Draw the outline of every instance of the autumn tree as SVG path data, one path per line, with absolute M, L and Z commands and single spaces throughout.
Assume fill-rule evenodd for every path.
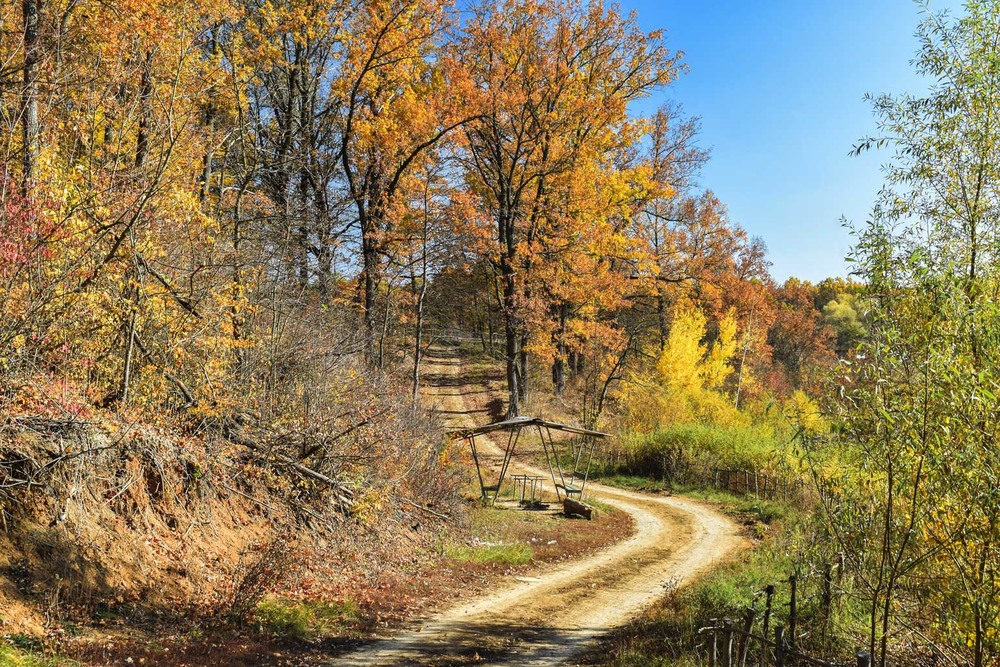
M 553 198 L 553 180 L 576 169 L 585 157 L 598 155 L 621 142 L 614 135 L 627 128 L 627 105 L 677 76 L 678 59 L 663 47 L 659 33 L 646 34 L 639 29 L 634 17 L 624 17 L 598 3 L 525 1 L 476 6 L 466 28 L 462 54 L 479 94 L 481 117 L 466 126 L 463 134 L 469 182 L 489 213 L 493 230 L 483 230 L 482 247 L 497 275 L 504 326 L 509 414 L 516 414 L 528 388 L 529 306 L 537 297 L 524 278 L 533 271 L 533 249 L 538 242 L 544 219 L 559 202 Z
M 942 614 L 934 623 L 933 639 L 961 655 L 960 661 L 978 666 L 994 663 L 1000 653 L 995 632 L 1000 606 L 1000 588 L 997 584 L 1000 492 L 996 463 L 1000 359 L 996 354 L 1000 320 L 996 305 L 1000 280 L 995 249 L 1000 233 L 996 223 L 1000 192 L 997 115 L 1000 104 L 996 48 L 1000 27 L 1000 3 L 971 1 L 958 21 L 931 14 L 920 27 L 916 69 L 934 82 L 928 95 L 921 97 L 885 95 L 872 99 L 881 134 L 860 144 L 859 151 L 880 143 L 895 148 L 886 172 L 887 184 L 875 206 L 871 221 L 860 229 L 855 254 L 868 289 L 866 299 L 871 311 L 870 334 L 836 391 L 845 444 L 862 472 L 851 494 L 831 514 L 830 519 L 861 578 L 870 612 L 869 643 L 879 665 L 889 662 L 894 637 L 907 625 L 930 626 L 916 601 L 931 595 Z M 869 517 L 859 523 L 852 511 Z
M 810 381 L 810 374 L 817 369 L 830 366 L 835 359 L 834 350 L 836 332 L 824 320 L 823 313 L 814 306 L 816 288 L 811 283 L 791 278 L 773 292 L 776 303 L 776 319 L 768 334 L 768 341 L 772 347 L 774 360 L 783 367 L 791 387 L 799 388 Z
M 394 223 L 390 213 L 399 196 L 402 179 L 413 170 L 435 145 L 468 120 L 473 110 L 462 104 L 470 99 L 464 89 L 466 78 L 444 46 L 445 31 L 452 19 L 443 2 L 387 2 L 377 1 L 362 4 L 349 22 L 350 36 L 345 39 L 344 61 L 337 86 L 343 102 L 336 108 L 339 137 L 338 153 L 347 187 L 347 195 L 356 212 L 361 244 L 360 302 L 364 317 L 366 354 L 372 360 L 377 319 L 376 302 L 383 260 L 391 251 L 391 236 Z

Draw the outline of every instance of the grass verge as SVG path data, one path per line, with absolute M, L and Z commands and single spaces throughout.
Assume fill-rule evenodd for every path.
M 17 635 L 10 637 L 6 637 L 0 644 L 0 667 L 74 667 L 77 663 L 61 658 L 49 656 L 38 655 L 34 640 Z M 25 641 L 32 646 L 21 647 L 17 645 Z
M 302 641 L 310 641 L 320 637 L 336 633 L 358 618 L 358 605 L 352 600 L 340 602 L 324 602 L 296 601 L 278 598 L 264 601 L 259 604 L 254 614 L 255 618 L 265 630 L 274 636 Z

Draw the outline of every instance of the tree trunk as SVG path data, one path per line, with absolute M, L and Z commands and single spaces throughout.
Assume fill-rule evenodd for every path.
M 509 281 L 505 280 L 504 298 L 505 304 L 504 328 L 506 373 L 509 397 L 508 401 L 507 418 L 518 417 L 521 394 L 520 387 L 520 379 L 518 365 L 518 334 L 516 325 L 512 314 L 510 314 L 514 307 L 513 288 L 513 277 L 511 276 Z
M 518 371 L 520 379 L 519 392 L 519 399 L 521 403 L 526 400 L 529 389 L 529 380 L 528 376 L 529 370 L 529 360 L 527 350 L 528 336 L 527 332 L 522 330 L 520 333 L 520 339 L 518 349 Z
M 209 100 L 205 110 L 205 126 L 207 130 L 208 139 L 206 149 L 203 158 L 202 183 L 199 198 L 203 204 L 211 193 L 211 186 L 214 155 L 213 138 L 216 122 L 216 114 L 215 101 L 216 93 L 213 86 L 208 93 Z M 210 46 L 210 53 L 213 57 L 217 55 L 218 47 L 215 28 L 211 31 Z
M 23 144 L 22 167 L 22 188 L 25 194 L 29 194 L 37 177 L 37 164 L 39 152 L 38 137 L 39 133 L 38 100 L 39 22 L 40 0 L 24 0 L 22 5 L 24 36 L 24 52 L 22 112 L 22 138 Z
M 657 310 L 659 333 L 659 348 L 661 352 L 665 349 L 668 337 L 669 331 L 667 324 L 666 307 L 666 298 L 661 287 L 657 283 Z
M 140 78 L 140 103 L 138 127 L 136 139 L 135 165 L 136 169 L 141 169 L 144 165 L 148 153 L 149 143 L 149 132 L 151 111 L 152 87 L 152 64 L 153 52 L 150 48 L 145 55 Z
M 378 286 L 378 253 L 372 230 L 370 220 L 362 226 L 362 257 L 363 263 L 361 280 L 363 317 L 364 317 L 364 350 L 366 360 L 371 364 L 376 363 L 375 344 L 377 321 L 376 304 L 376 294 Z
M 552 368 L 552 375 L 555 392 L 557 396 L 562 396 L 565 388 L 565 368 L 567 356 L 567 347 L 565 339 L 566 334 L 568 310 L 568 306 L 565 302 L 559 305 L 559 327 L 556 337 L 556 352 Z
M 412 401 L 414 412 L 417 406 L 420 382 L 420 366 L 422 358 L 423 330 L 423 305 L 426 292 L 426 267 L 424 270 L 424 279 L 417 293 L 416 303 L 415 307 L 416 313 L 416 327 L 414 347 L 414 361 L 412 373 Z
M 501 310 L 504 329 L 506 374 L 509 394 L 507 418 L 518 417 L 520 404 L 523 395 L 518 354 L 519 331 L 517 313 L 517 289 L 516 278 L 513 262 L 516 256 L 515 231 L 515 223 L 512 211 L 513 207 L 508 205 L 498 216 L 497 223 L 498 239 L 503 249 L 500 259 L 500 269 L 502 289 L 502 306 Z
M 393 286 L 391 278 L 387 284 L 387 290 L 381 328 L 378 341 L 377 365 L 379 369 L 384 369 L 384 352 L 389 330 L 389 324 L 391 308 L 391 301 Z

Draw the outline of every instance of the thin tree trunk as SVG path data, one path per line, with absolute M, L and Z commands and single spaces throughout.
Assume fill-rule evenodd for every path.
M 383 312 L 382 325 L 378 343 L 378 355 L 377 360 L 379 369 L 384 369 L 384 348 L 388 334 L 388 329 L 391 306 L 391 298 L 393 285 L 391 279 L 387 284 L 387 289 L 385 306 Z
M 518 366 L 520 379 L 519 392 L 519 398 L 520 402 L 526 401 L 529 389 L 529 380 L 528 376 L 529 370 L 529 359 L 527 350 L 528 336 L 527 332 L 522 330 L 520 333 L 520 339 L 518 349 Z
M 514 241 L 514 219 L 508 205 L 508 213 L 502 213 L 498 218 L 498 234 L 503 250 L 500 260 L 501 283 L 503 288 L 502 299 L 502 314 L 504 328 L 506 375 L 509 394 L 507 414 L 508 419 L 519 415 L 520 404 L 523 394 L 519 365 L 518 349 L 519 335 L 517 319 L 516 277 L 512 261 L 516 256 L 516 245 Z
M 136 337 L 137 314 L 138 304 L 138 292 L 135 292 L 128 324 L 126 332 L 126 344 L 124 358 L 124 367 L 119 392 L 119 400 L 124 403 L 128 402 L 129 398 L 131 378 Z
M 657 310 L 659 334 L 659 348 L 661 352 L 665 349 L 668 338 L 669 330 L 667 325 L 666 306 L 666 298 L 663 293 L 663 289 L 658 282 L 657 287 Z
M 37 164 L 39 152 L 38 138 L 39 134 L 38 99 L 39 23 L 40 0 L 23 0 L 22 8 L 24 35 L 24 52 L 22 112 L 22 138 L 23 144 L 22 167 L 22 188 L 25 194 L 30 192 L 37 177 Z
M 555 392 L 557 396 L 562 396 L 565 389 L 565 369 L 567 354 L 566 336 L 567 328 L 568 306 L 564 301 L 559 307 L 559 328 L 556 335 L 556 352 L 552 368 L 553 383 Z
M 363 263 L 361 281 L 363 315 L 364 319 L 364 344 L 365 356 L 369 363 L 375 363 L 375 335 L 377 318 L 376 309 L 376 294 L 378 286 L 378 254 L 376 244 L 373 236 L 372 223 L 367 218 L 362 226 L 362 259 Z
M 134 162 L 136 169 L 141 169 L 144 165 L 149 150 L 149 130 L 151 118 L 152 80 L 152 64 L 153 52 L 150 48 L 145 55 L 140 78 L 140 113 L 136 141 L 136 149 Z

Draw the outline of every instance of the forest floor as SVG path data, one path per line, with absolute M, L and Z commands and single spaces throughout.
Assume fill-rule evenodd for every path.
M 633 536 L 590 557 L 549 567 L 524 580 L 514 579 L 490 592 L 425 620 L 396 635 L 338 657 L 332 665 L 463 665 L 470 664 L 549 665 L 569 662 L 609 630 L 628 621 L 674 587 L 686 585 L 724 559 L 732 557 L 749 544 L 734 521 L 702 503 L 679 497 L 654 496 L 592 483 L 587 487 L 588 497 L 626 512 L 635 523 Z M 459 351 L 439 346 L 429 352 L 425 374 L 429 381 L 425 396 L 446 419 L 450 428 L 470 427 L 489 418 L 489 391 L 463 371 L 463 361 Z M 546 472 L 516 459 L 508 472 L 548 477 Z M 500 450 L 485 438 L 479 446 L 488 461 L 495 459 Z

